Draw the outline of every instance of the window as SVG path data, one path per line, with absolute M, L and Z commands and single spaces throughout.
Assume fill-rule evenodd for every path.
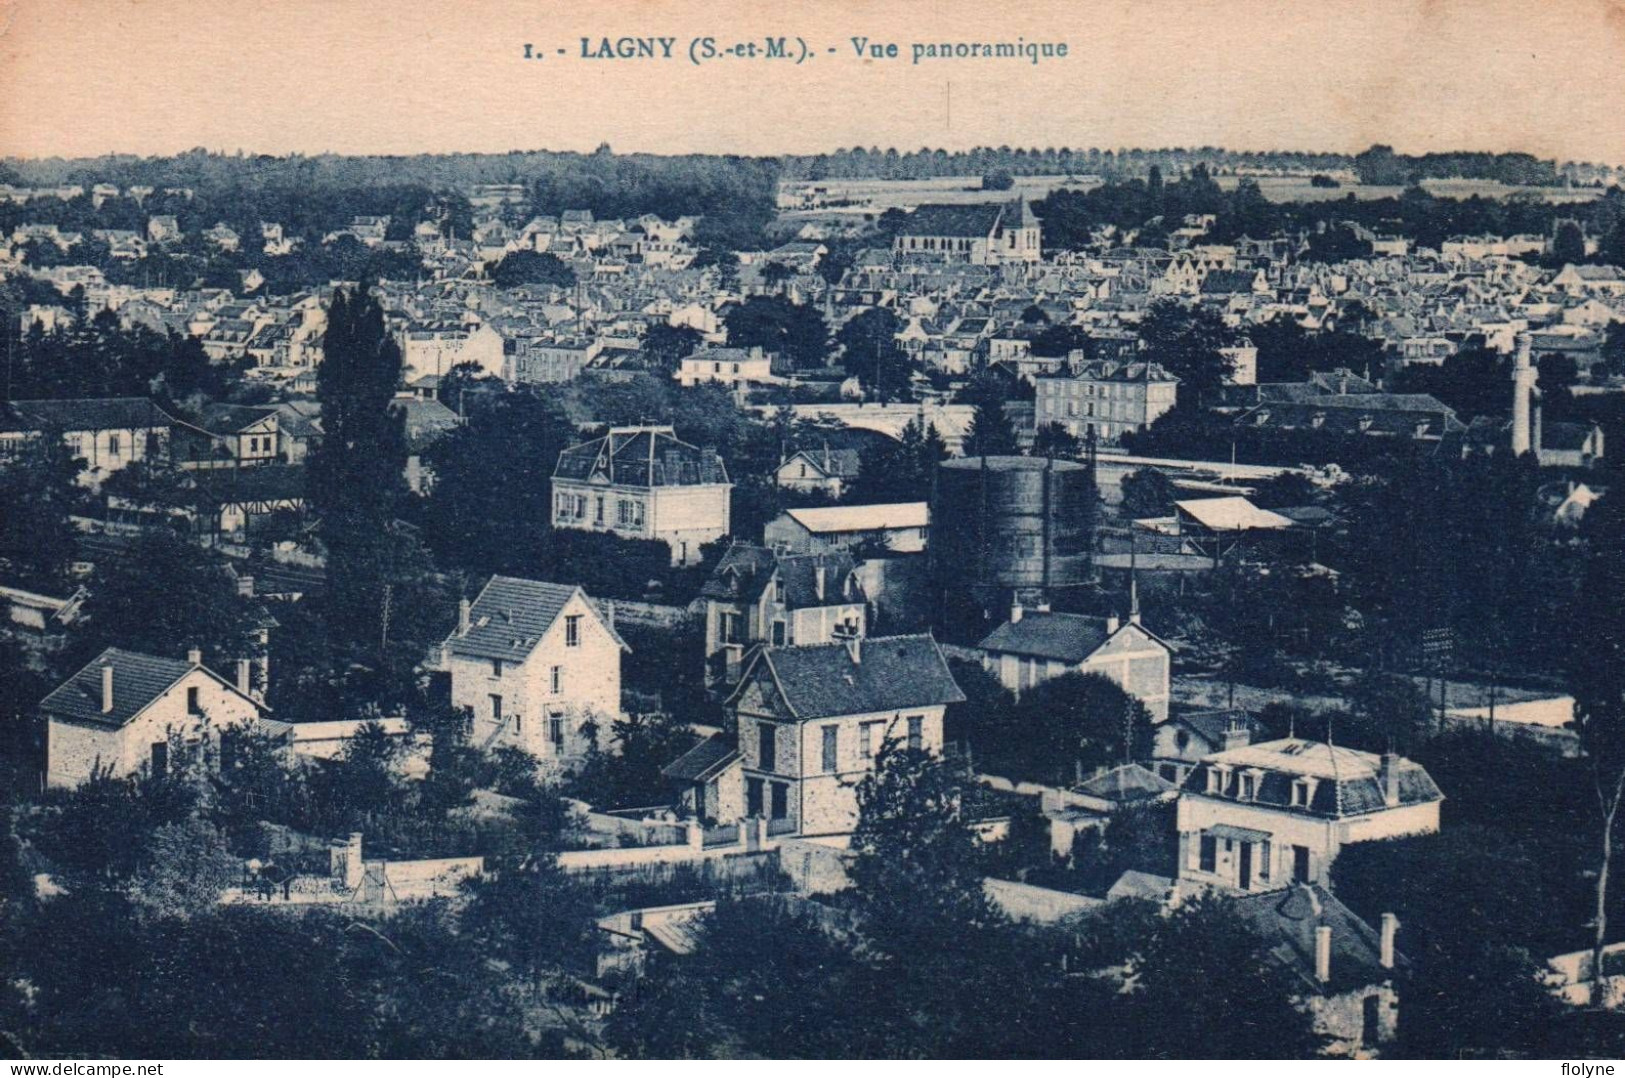
M 867 722 L 861 724 L 859 741 L 860 757 L 866 760 L 872 760 L 875 754 L 877 734 L 882 724 L 878 722 Z
M 1292 878 L 1294 883 L 1306 883 L 1311 882 L 1310 867 L 1310 850 L 1305 846 L 1294 845 L 1292 849 L 1293 855 L 1293 874 Z
M 772 724 L 762 723 L 759 727 L 758 763 L 761 770 L 772 771 L 776 769 L 776 728 Z
M 580 643 L 580 615 L 567 615 L 565 619 L 565 642 L 567 647 L 578 647 Z
M 605 501 L 604 496 L 595 496 L 594 521 L 596 525 L 603 525 L 605 521 Z
M 489 694 L 488 698 L 490 710 L 490 717 L 494 720 L 501 720 L 503 716 L 503 697 L 499 694 Z
M 761 816 L 763 812 L 763 800 L 764 784 L 762 779 L 756 778 L 746 778 L 746 814 L 750 816 Z
M 785 819 L 788 815 L 787 797 L 788 791 L 788 785 L 781 783 L 773 783 L 769 786 L 771 790 L 771 818 L 775 820 Z
M 190 715 L 200 715 L 202 711 L 199 698 L 200 690 L 198 686 L 192 686 L 187 688 L 186 693 L 186 699 L 187 713 Z
M 838 754 L 838 727 L 834 725 L 822 727 L 821 768 L 824 772 L 835 772 L 838 768 L 837 758 Z
M 491 676 L 494 678 L 501 678 L 503 674 L 503 663 L 501 659 L 491 659 Z
M 156 742 L 151 744 L 151 772 L 153 777 L 162 777 L 167 773 L 168 761 L 168 742 Z
M 728 644 L 740 644 L 740 615 L 732 613 L 722 613 L 721 621 L 722 642 Z
M 119 434 L 109 434 L 109 454 L 115 457 L 119 456 L 121 451 Z
M 1216 871 L 1217 843 L 1215 837 L 1203 833 L 1200 837 L 1199 858 L 1199 868 L 1201 872 L 1212 873 Z
M 1238 798 L 1242 800 L 1255 800 L 1257 777 L 1251 774 L 1242 774 L 1239 783 Z
M 562 754 L 564 749 L 564 719 L 559 716 L 553 716 L 548 719 L 548 736 L 556 754 Z
M 1207 781 L 1206 792 L 1215 795 L 1223 793 L 1226 777 L 1222 768 L 1215 766 L 1209 766 L 1206 776 Z
M 781 621 L 775 621 L 772 626 L 772 642 L 774 647 L 781 647 L 785 645 L 785 623 Z
M 550 668 L 550 678 L 551 692 L 556 695 L 563 693 L 563 670 L 561 666 L 555 665 Z
M 907 746 L 912 751 L 920 751 L 923 747 L 923 716 L 916 715 L 907 717 Z

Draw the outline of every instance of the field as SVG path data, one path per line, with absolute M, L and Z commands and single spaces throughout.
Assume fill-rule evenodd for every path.
M 922 204 L 973 204 L 1008 200 L 1020 194 L 1030 201 L 1040 199 L 1057 189 L 1092 190 L 1103 182 L 1094 175 L 1015 176 L 1015 187 L 1004 191 L 984 190 L 977 176 L 945 177 L 919 180 L 837 179 L 788 183 L 779 190 L 780 215 L 804 221 L 815 215 L 873 215 L 892 208 L 910 209 Z M 1487 198 L 1530 197 L 1553 203 L 1592 201 L 1603 193 L 1598 188 L 1516 187 L 1494 181 L 1463 179 L 1430 179 L 1422 184 L 1434 196 L 1464 199 L 1476 195 Z M 1363 200 L 1396 197 L 1404 190 L 1400 185 L 1365 185 L 1348 181 L 1335 188 L 1314 187 L 1308 175 L 1254 177 L 1266 199 L 1276 202 L 1316 202 L 1354 197 Z M 1235 190 L 1243 177 L 1222 174 L 1215 179 L 1223 190 Z

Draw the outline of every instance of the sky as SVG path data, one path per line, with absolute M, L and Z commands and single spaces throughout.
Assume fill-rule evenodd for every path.
M 1625 161 L 1625 0 L 886 0 L 597 0 L 0 0 L 0 157 L 172 153 L 192 148 L 265 153 L 400 153 L 556 149 L 767 154 L 824 151 L 853 145 L 961 149 L 975 146 L 1172 147 L 1356 151 L 1378 141 L 1401 150 L 1519 150 L 1562 160 Z M 909 61 L 914 42 L 1005 42 L 1066 42 L 1065 59 Z M 726 58 L 694 66 L 683 56 L 692 38 L 712 35 L 720 45 L 780 35 L 806 40 L 813 54 L 805 63 Z M 674 60 L 593 60 L 580 57 L 582 37 L 674 36 Z M 857 60 L 852 37 L 898 44 L 898 60 Z

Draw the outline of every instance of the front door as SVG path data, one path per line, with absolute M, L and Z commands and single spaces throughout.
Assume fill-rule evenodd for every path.
M 1238 887 L 1243 890 L 1248 890 L 1252 881 L 1252 861 L 1254 846 L 1249 842 L 1243 842 L 1240 846 L 1239 854 Z

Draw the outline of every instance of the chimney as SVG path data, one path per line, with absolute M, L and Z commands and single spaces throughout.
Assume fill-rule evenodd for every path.
M 1251 733 L 1245 715 L 1233 715 L 1229 717 L 1223 737 L 1223 751 L 1244 747 L 1250 744 Z
M 1021 622 L 1024 612 L 1023 607 L 1019 601 L 1013 601 L 1010 608 L 1009 621 L 1012 625 Z
M 1400 804 L 1398 772 L 1398 756 L 1390 751 L 1383 754 L 1380 759 L 1379 772 L 1379 780 L 1382 790 L 1385 804 L 1391 808 Z
M 464 598 L 459 601 L 458 630 L 458 636 L 466 636 L 469 631 L 471 605 L 468 599 Z
M 1381 917 L 1380 938 L 1380 964 L 1385 969 L 1393 969 L 1395 964 L 1395 939 L 1399 925 L 1397 916 L 1391 912 L 1384 912 Z
M 236 686 L 239 692 L 246 696 L 251 695 L 252 684 L 251 669 L 251 662 L 247 659 L 238 659 L 236 665 Z
M 253 575 L 245 575 L 237 577 L 237 592 L 240 597 L 253 597 L 255 593 L 255 583 Z
M 815 567 L 815 592 L 818 600 L 824 600 L 826 592 L 826 569 L 824 565 L 820 564 Z
M 862 648 L 862 638 L 855 633 L 846 637 L 844 641 L 847 650 L 853 664 L 861 664 L 862 658 L 861 652 Z
M 1117 633 L 1121 626 L 1121 622 L 1119 616 L 1114 613 L 1107 616 L 1106 621 L 1106 631 L 1108 636 Z
M 1329 983 L 1330 977 L 1331 949 L 1332 928 L 1323 925 L 1316 928 L 1315 937 L 1315 974 L 1318 981 L 1323 984 Z
M 104 663 L 101 667 L 101 710 L 104 714 L 112 711 L 114 704 L 114 666 L 110 663 Z
M 193 665 L 201 665 L 202 657 L 201 649 L 193 648 L 187 652 L 187 661 Z

